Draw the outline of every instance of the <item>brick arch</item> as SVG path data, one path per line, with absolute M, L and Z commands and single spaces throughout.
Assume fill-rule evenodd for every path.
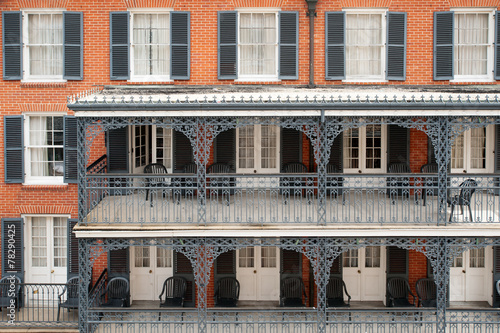
M 234 6 L 237 7 L 256 7 L 254 8 L 263 7 L 281 7 L 284 1 L 285 0 L 233 0 Z
M 341 3 L 341 7 L 344 8 L 348 8 L 352 7 L 353 8 L 374 7 L 384 8 L 385 7 L 389 7 L 391 3 L 391 0 L 342 0 Z
M 450 0 L 449 3 L 450 7 L 495 7 L 495 8 L 499 7 L 499 2 L 496 0 Z
M 19 7 L 22 8 L 66 8 L 69 1 L 67 0 L 18 0 Z
M 20 111 L 23 112 L 66 112 L 70 109 L 68 109 L 66 104 L 60 103 L 33 103 L 31 104 L 20 104 Z
M 124 2 L 127 8 L 163 8 L 174 7 L 175 1 L 176 0 L 124 0 Z

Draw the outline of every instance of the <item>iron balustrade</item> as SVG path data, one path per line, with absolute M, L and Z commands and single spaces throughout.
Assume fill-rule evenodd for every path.
M 7 308 L 3 308 L 0 314 L 0 328 L 7 328 L 30 327 L 59 327 L 76 328 L 78 325 L 78 310 L 74 309 L 61 308 L 58 319 L 58 303 L 60 294 L 62 303 L 66 300 L 67 294 L 65 291 L 66 284 L 62 283 L 16 283 L 16 286 L 20 286 L 19 300 L 20 308 L 13 313 L 9 312 Z
M 318 173 L 292 174 L 207 174 L 205 182 L 200 182 L 195 174 L 146 175 L 142 174 L 87 174 L 85 181 L 85 193 L 88 205 L 82 224 L 116 223 L 127 224 L 171 223 L 184 225 L 231 224 L 263 225 L 287 223 L 320 224 L 318 216 L 321 207 L 326 213 L 326 225 L 353 223 L 378 224 L 439 224 L 439 209 L 441 201 L 446 203 L 448 198 L 447 223 L 470 223 L 469 205 L 475 223 L 500 223 L 500 184 L 498 174 L 471 174 L 449 175 L 444 198 L 438 194 L 437 174 L 327 174 L 324 200 L 319 197 Z M 467 179 L 475 180 L 475 191 L 465 204 L 457 201 L 461 190 L 460 185 Z M 163 186 L 148 187 L 151 182 L 165 183 Z M 205 221 L 199 221 L 199 210 L 204 211 Z M 457 200 L 453 213 L 450 203 Z M 205 196 L 199 195 L 202 190 Z

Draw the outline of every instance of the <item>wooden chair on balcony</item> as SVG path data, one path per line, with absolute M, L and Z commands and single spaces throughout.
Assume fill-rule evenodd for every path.
M 227 307 L 236 307 L 238 302 L 240 291 L 240 283 L 236 278 L 232 277 L 225 277 L 218 280 L 216 286 L 214 297 L 216 306 Z
M 129 282 L 126 278 L 122 277 L 115 277 L 110 279 L 106 287 L 104 293 L 100 296 L 103 301 L 107 298 L 107 301 L 101 304 L 102 307 L 126 307 L 130 306 L 130 289 Z
M 0 279 L 0 309 L 9 307 L 11 304 L 11 300 L 15 300 L 15 308 L 19 311 L 21 304 L 22 299 L 21 284 L 21 279 L 17 276 L 5 276 Z M 12 284 L 14 284 L 14 289 L 11 288 Z
M 461 210 L 461 214 L 464 215 L 464 206 L 468 207 L 470 216 L 469 222 L 473 222 L 473 217 L 471 207 L 471 203 L 472 197 L 478 185 L 476 181 L 472 179 L 468 179 L 460 184 L 460 191 L 458 195 L 450 194 L 447 199 L 448 206 L 451 206 L 451 209 L 449 221 L 451 222 L 452 220 L 454 209 L 456 205 L 460 206 Z
M 409 285 L 407 280 L 403 278 L 397 277 L 388 280 L 387 285 L 387 291 L 389 300 L 387 306 L 390 307 L 415 307 L 415 301 L 417 298 L 412 292 Z M 413 301 L 410 303 L 409 299 L 410 294 L 413 298 Z
M 145 181 L 146 191 L 146 201 L 148 201 L 149 194 L 151 188 L 161 188 L 162 197 L 165 197 L 165 189 L 170 186 L 166 178 L 158 177 L 150 177 L 152 178 L 147 177 Z M 152 163 L 145 166 L 144 171 L 145 174 L 164 175 L 168 174 L 166 167 L 160 163 Z M 150 204 L 152 208 L 153 205 L 153 196 L 151 195 L 150 200 Z
M 423 184 L 422 195 L 423 205 L 426 206 L 426 201 L 427 195 L 431 195 L 435 196 L 438 195 L 438 176 L 434 177 L 427 177 L 423 179 Z M 428 173 L 437 174 L 438 172 L 438 165 L 435 163 L 430 163 L 422 166 L 420 172 L 424 174 L 430 174 Z
M 305 292 L 305 287 L 302 279 L 298 277 L 289 277 L 281 280 L 280 295 L 280 306 L 285 307 L 304 307 L 307 302 L 307 296 Z
M 78 309 L 79 305 L 79 296 L 78 292 L 79 284 L 79 277 L 76 276 L 69 279 L 66 284 L 62 292 L 58 296 L 58 307 L 57 320 L 59 323 L 60 315 L 60 308 L 67 308 L 68 312 L 72 309 Z M 66 295 L 65 300 L 62 296 Z
M 421 278 L 416 283 L 416 289 L 418 300 L 417 307 L 437 307 L 437 291 L 436 284 L 434 280 L 430 278 Z
M 302 176 L 291 176 L 281 178 L 280 183 L 280 193 L 285 197 L 284 204 L 288 204 L 290 197 L 298 199 L 302 198 L 304 189 L 306 191 L 307 180 Z M 308 172 L 307 167 L 303 163 L 299 162 L 291 162 L 284 165 L 282 169 L 282 173 L 289 174 L 295 173 L 300 174 L 304 174 Z
M 410 192 L 410 177 L 389 177 L 387 181 L 389 190 L 388 194 L 391 200 L 391 204 L 395 204 L 398 197 L 405 197 L 409 198 Z M 390 174 L 407 174 L 411 173 L 411 169 L 407 163 L 393 163 L 389 165 L 388 172 Z

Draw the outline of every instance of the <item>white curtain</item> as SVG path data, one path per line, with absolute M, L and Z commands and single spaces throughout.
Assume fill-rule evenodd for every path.
M 31 223 L 32 221 L 31 234 L 31 253 L 32 267 L 47 267 L 47 232 L 46 217 L 33 217 Z
M 133 17 L 133 34 L 134 56 L 134 75 L 169 75 L 170 69 L 170 32 L 169 28 L 170 24 L 168 14 L 135 14 Z
M 63 31 L 62 27 L 63 23 L 63 19 L 61 14 L 29 14 L 28 18 L 30 66 L 30 75 L 36 75 L 49 76 L 62 75 L 63 65 L 62 67 L 63 51 Z
M 48 151 L 46 147 L 47 143 L 47 117 L 36 117 L 34 116 L 29 118 L 30 125 L 29 140 L 30 140 L 31 176 L 49 176 Z
M 488 26 L 489 14 L 459 14 L 455 13 L 455 26 L 454 37 L 455 57 L 454 71 L 455 75 L 487 75 L 487 70 Z
M 272 75 L 276 74 L 276 49 L 277 45 L 276 36 L 276 15 L 272 13 L 242 13 L 240 16 L 240 74 L 245 75 Z
M 346 17 L 346 76 L 373 76 L 382 74 L 381 67 L 382 28 L 382 15 L 378 14 L 348 14 Z
M 461 135 L 456 138 L 451 152 L 451 168 L 464 168 L 464 133 L 461 134 Z
M 54 251 L 53 266 L 56 267 L 67 267 L 67 219 L 60 217 L 54 217 L 53 222 L 53 236 L 54 242 L 53 247 Z
M 471 130 L 471 158 L 470 162 L 472 168 L 477 169 L 484 169 L 486 166 L 486 128 L 476 128 Z

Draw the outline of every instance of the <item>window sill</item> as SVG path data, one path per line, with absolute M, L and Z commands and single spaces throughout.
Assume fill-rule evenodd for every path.
M 496 81 L 492 78 L 488 78 L 474 77 L 457 77 L 449 81 L 451 83 L 493 83 Z
M 147 79 L 131 79 L 127 81 L 127 84 L 140 84 L 145 85 L 152 84 L 173 84 L 174 82 L 175 81 L 168 78 L 160 79 L 149 78 Z
M 374 79 L 366 78 L 347 78 L 341 81 L 344 83 L 371 83 L 369 84 L 378 83 L 388 83 L 389 81 L 382 78 L 372 78 Z
M 49 190 L 62 191 L 66 191 L 69 187 L 69 185 L 65 183 L 65 184 L 56 185 L 54 184 L 30 184 L 24 183 L 22 189 L 24 191 L 40 191 Z
M 261 77 L 239 77 L 233 81 L 236 83 L 252 83 L 250 84 L 260 83 L 260 84 L 264 83 L 264 84 L 268 82 L 271 83 L 281 82 L 280 78 L 269 76 L 265 76 Z

